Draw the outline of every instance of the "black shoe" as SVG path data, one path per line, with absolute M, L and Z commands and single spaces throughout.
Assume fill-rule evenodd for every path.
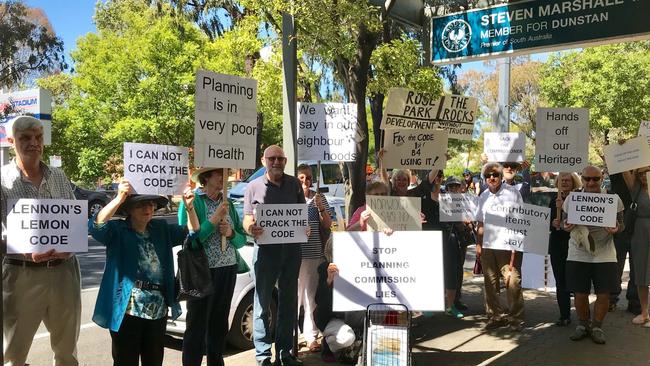
M 259 359 L 257 362 L 257 366 L 271 366 L 273 365 L 270 358 L 266 358 L 266 359 L 260 361 Z
M 571 319 L 565 319 L 561 318 L 554 324 L 557 326 L 563 327 L 567 326 L 571 324 Z
M 454 305 L 457 310 L 463 311 L 468 310 L 468 306 L 459 300 L 458 300 L 454 302 Z
M 278 366 L 303 366 L 303 362 L 300 360 L 296 358 L 292 357 L 287 357 L 277 360 L 276 359 L 275 365 Z

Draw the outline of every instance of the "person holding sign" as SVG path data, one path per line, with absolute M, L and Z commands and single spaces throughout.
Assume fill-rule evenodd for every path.
M 311 169 L 308 164 L 300 164 L 297 169 L 297 178 L 301 182 L 304 195 L 307 205 L 310 233 L 307 243 L 302 244 L 302 258 L 298 282 L 298 307 L 302 306 L 304 309 L 303 336 L 311 352 L 319 351 L 320 347 L 316 339 L 318 332 L 313 316 L 313 310 L 315 306 L 314 298 L 318 284 L 318 277 L 317 268 L 322 261 L 324 241 L 328 239 L 321 236 L 322 228 L 329 234 L 332 222 L 329 212 L 329 206 L 326 199 L 318 193 L 311 190 L 313 178 Z
M 278 314 L 275 333 L 276 365 L 302 365 L 302 362 L 292 355 L 294 323 L 297 317 L 297 283 L 301 261 L 301 245 L 293 243 L 285 244 L 260 245 L 256 242 L 253 257 L 255 287 L 254 304 L 254 327 L 253 338 L 257 363 L 263 366 L 271 365 L 271 346 L 273 342 L 269 325 L 270 306 L 274 288 L 277 282 L 279 295 L 278 304 Z M 266 168 L 265 174 L 249 183 L 244 196 L 244 227 L 248 233 L 256 239 L 263 234 L 264 229 L 255 222 L 255 209 L 260 204 L 285 204 L 306 203 L 301 183 L 296 178 L 283 173 L 287 160 L 283 150 L 278 145 L 271 145 L 263 152 L 262 163 Z
M 371 212 L 365 204 L 355 210 L 348 223 L 346 231 L 367 231 L 367 224 L 371 217 Z M 382 182 L 376 181 L 367 185 L 366 190 L 366 195 L 384 196 L 388 196 L 389 190 L 387 185 Z M 392 234 L 392 230 L 388 228 L 384 228 L 384 233 L 388 235 Z
M 605 344 L 606 340 L 602 325 L 604 319 L 608 311 L 609 303 L 609 294 L 619 286 L 616 282 L 617 266 L 616 250 L 614 244 L 613 235 L 624 228 L 623 219 L 623 204 L 618 195 L 612 195 L 616 203 L 617 213 L 614 227 L 607 227 L 569 224 L 566 219 L 562 221 L 562 227 L 565 231 L 570 232 L 570 237 L 566 267 L 567 283 L 567 290 L 575 293 L 574 305 L 580 322 L 570 337 L 571 340 L 578 341 L 590 335 L 594 343 Z M 588 166 L 583 169 L 581 178 L 583 186 L 583 192 L 590 193 L 601 193 L 602 170 L 594 166 Z M 590 323 L 589 295 L 592 285 L 597 297 L 594 307 L 594 314 Z M 572 194 L 563 202 L 563 211 L 568 214 Z M 588 212 L 591 205 L 583 200 L 580 211 Z
M 63 365 L 78 365 L 76 346 L 80 327 L 81 302 L 79 265 L 76 257 L 70 253 L 57 251 L 53 249 L 44 253 L 22 254 L 9 254 L 4 256 L 3 271 L 3 301 L 4 363 L 12 365 L 25 365 L 34 336 L 42 320 L 49 332 L 55 363 Z M 42 160 L 43 150 L 43 123 L 38 119 L 28 116 L 19 116 L 10 121 L 7 131 L 7 139 L 14 149 L 16 156 L 10 163 L 2 167 L 1 176 L 2 187 L 0 205 L 2 222 L 3 246 L 7 229 L 8 200 L 25 198 L 44 199 L 60 198 L 74 200 L 74 194 L 70 182 L 61 169 L 47 166 Z
M 627 208 L 635 211 L 635 219 L 633 225 L 633 232 L 631 242 L 631 254 L 630 258 L 633 263 L 635 280 L 637 287 L 641 313 L 632 319 L 632 323 L 644 326 L 650 328 L 650 317 L 648 307 L 648 297 L 650 282 L 650 246 L 647 239 L 650 238 L 650 197 L 648 193 L 648 184 L 647 175 L 650 171 L 650 167 L 644 167 L 631 172 L 627 171 L 622 174 L 634 201 L 634 206 Z
M 181 245 L 188 235 L 190 240 L 197 236 L 200 226 L 193 206 L 194 194 L 188 187 L 184 192 L 183 199 L 189 219 L 186 227 L 169 224 L 163 219 L 153 219 L 153 213 L 167 204 L 165 196 L 132 194 L 133 188 L 125 178 L 119 185 L 117 196 L 94 217 L 89 220 L 89 233 L 98 241 L 106 246 L 106 264 L 92 319 L 101 327 L 109 329 L 112 341 L 112 354 L 115 365 L 138 365 L 139 359 L 143 366 L 162 365 L 164 352 L 164 339 L 167 319 L 168 307 L 172 307 L 172 319 L 178 318 L 181 311 L 174 295 L 174 270 L 172 246 Z M 124 220 L 110 220 L 115 213 L 126 215 Z
M 582 184 L 579 177 L 576 173 L 562 172 L 556 177 L 555 184 L 558 190 L 558 195 L 556 200 L 551 200 L 549 204 L 551 214 L 550 219 L 551 225 L 549 239 L 549 251 L 553 273 L 556 285 L 556 298 L 560 313 L 560 318 L 555 324 L 558 326 L 565 326 L 571 323 L 570 304 L 570 293 L 567 289 L 566 282 L 566 263 L 568 252 L 569 234 L 560 228 L 561 220 L 561 208 L 564 201 L 571 191 L 582 188 Z
M 223 353 L 227 333 L 229 328 L 228 318 L 238 270 L 238 263 L 242 263 L 243 267 L 247 268 L 237 250 L 246 244 L 246 236 L 241 225 L 241 221 L 231 201 L 222 195 L 224 168 L 202 168 L 194 171 L 191 176 L 192 181 L 201 185 L 194 190 L 195 197 L 193 204 L 188 211 L 182 201 L 178 213 L 178 225 L 187 225 L 189 211 L 195 210 L 201 229 L 197 239 L 192 242 L 193 247 L 204 250 L 208 259 L 214 293 L 201 299 L 191 299 L 187 301 L 186 329 L 183 339 L 183 366 L 202 364 L 204 344 L 208 365 L 223 365 Z M 228 244 L 223 251 L 221 245 L 223 235 L 227 238 Z
M 479 208 L 476 216 L 478 224 L 476 252 L 481 262 L 484 274 L 485 296 L 485 303 L 488 320 L 485 326 L 486 330 L 493 329 L 509 324 L 511 330 L 519 331 L 523 328 L 524 302 L 521 284 L 521 268 L 523 257 L 522 252 L 483 248 L 484 225 L 486 212 L 489 206 L 496 204 L 505 204 L 510 202 L 522 203 L 522 197 L 516 187 L 506 183 L 503 179 L 504 168 L 498 163 L 489 163 L 483 166 L 482 174 L 488 187 L 479 197 Z M 500 276 L 505 279 L 509 310 L 505 317 L 504 310 L 499 300 Z

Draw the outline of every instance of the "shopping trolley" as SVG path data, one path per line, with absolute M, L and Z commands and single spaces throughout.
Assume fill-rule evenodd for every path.
M 368 305 L 366 312 L 365 325 L 362 349 L 358 365 L 367 366 L 411 366 L 411 349 L 410 338 L 411 314 L 407 306 L 402 304 L 395 304 L 378 303 Z

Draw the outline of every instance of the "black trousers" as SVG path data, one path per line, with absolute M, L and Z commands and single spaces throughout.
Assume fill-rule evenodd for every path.
M 114 366 L 138 366 L 141 359 L 142 366 L 161 366 L 163 362 L 164 348 L 164 340 L 166 325 L 166 317 L 155 320 L 151 320 L 125 315 L 118 332 L 110 331 L 112 342 L 112 354 L 114 362 Z
M 567 289 L 566 280 L 566 265 L 568 253 L 568 242 L 563 241 L 557 242 L 551 241 L 549 244 L 549 251 L 552 268 L 556 284 L 556 298 L 560 313 L 560 319 L 570 319 L 570 293 Z
M 207 355 L 207 366 L 224 366 L 223 355 L 228 328 L 228 317 L 237 275 L 237 265 L 232 266 L 214 268 L 210 269 L 214 293 L 202 299 L 192 300 L 187 301 L 186 329 L 183 340 L 182 359 L 184 366 L 198 366 L 202 364 L 203 354 Z
M 617 255 L 618 269 L 617 277 L 619 286 L 617 290 L 610 294 L 610 303 L 615 304 L 618 302 L 620 293 L 623 291 L 620 285 L 626 258 L 631 249 L 631 245 L 630 241 L 619 235 L 614 235 L 614 241 Z M 629 279 L 626 294 L 626 298 L 628 301 L 628 306 L 635 308 L 640 308 L 640 304 L 637 287 L 634 278 L 634 265 L 630 257 L 629 265 L 630 269 L 629 274 Z

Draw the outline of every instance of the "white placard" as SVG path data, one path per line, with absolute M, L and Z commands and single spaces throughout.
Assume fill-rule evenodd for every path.
M 59 252 L 88 252 L 88 228 L 87 224 L 88 218 L 88 204 L 86 200 L 44 199 L 9 199 L 8 203 L 7 226 L 7 253 L 11 254 L 20 253 L 43 253 L 53 249 Z
M 376 231 L 381 231 L 385 228 L 389 228 L 395 231 L 418 231 L 422 229 L 421 216 L 420 217 L 421 207 L 421 199 L 418 197 L 400 197 L 378 196 L 367 195 L 366 198 L 366 203 L 371 215 L 367 225 L 369 230 Z
M 391 129 L 385 131 L 384 145 L 383 166 L 388 169 L 422 169 L 426 170 L 437 169 L 444 169 L 446 165 L 446 156 L 448 140 L 448 135 L 446 130 L 417 130 Z
M 618 196 L 613 194 L 594 193 L 582 192 L 571 192 L 564 202 L 567 214 L 567 223 L 573 224 L 606 227 L 616 227 L 616 220 L 618 204 Z
M 645 136 L 648 141 L 649 146 L 650 144 L 650 121 L 641 121 L 640 124 L 638 132 L 638 136 Z
M 509 203 L 501 204 L 495 203 L 485 207 L 485 214 L 483 244 L 484 248 L 503 250 L 512 250 L 539 254 L 543 255 L 548 253 L 548 244 L 550 220 L 550 208 L 527 204 Z
M 181 194 L 189 180 L 189 149 L 185 147 L 124 142 L 124 177 L 128 179 L 137 194 L 174 195 Z
M 354 161 L 357 157 L 355 149 L 357 130 L 357 105 L 353 103 L 298 103 L 298 132 L 297 147 L 300 160 L 341 161 Z
M 588 163 L 589 133 L 589 110 L 585 108 L 538 108 L 536 116 L 536 135 L 535 148 L 536 160 L 535 165 L 536 171 L 562 171 L 573 172 L 582 170 Z
M 550 259 L 549 255 L 542 255 L 530 253 L 524 253 L 522 261 L 521 286 L 522 288 L 535 289 L 539 291 L 553 290 L 556 286 L 552 270 Z
M 478 196 L 467 193 L 447 193 L 439 195 L 439 216 L 441 222 L 453 222 L 476 221 L 476 216 L 478 205 Z
M 61 156 L 56 155 L 51 155 L 49 158 L 50 162 L 49 166 L 54 167 L 60 168 L 62 165 L 62 160 Z
M 371 366 L 392 366 L 409 365 L 409 349 L 408 345 L 409 333 L 409 328 L 405 326 L 377 325 L 369 325 L 368 331 L 367 350 L 367 360 L 366 365 Z
M 376 232 L 333 232 L 333 261 L 339 269 L 339 274 L 334 280 L 333 311 L 350 311 L 365 310 L 370 303 L 404 304 L 411 310 L 428 311 L 444 311 L 444 295 L 442 247 L 442 231 L 398 232 L 389 236 Z
M 489 162 L 523 162 L 525 159 L 525 133 L 491 132 L 486 132 L 484 135 L 484 152 L 487 156 Z
M 647 138 L 642 136 L 640 136 L 626 141 L 625 143 L 621 145 L 617 143 L 604 146 L 603 150 L 607 167 L 609 174 L 614 174 L 643 167 L 650 166 L 650 145 L 648 145 Z
M 404 88 L 392 88 L 389 92 L 385 109 L 381 124 L 381 129 L 411 129 L 424 130 L 443 129 L 447 131 L 449 138 L 463 140 L 471 140 L 477 115 L 478 103 L 476 98 L 457 95 L 447 95 L 442 97 L 430 98 L 420 93 Z
M 307 243 L 307 233 L 308 223 L 307 204 L 258 204 L 255 210 L 255 216 L 256 224 L 264 229 L 263 233 L 257 238 L 256 242 L 261 245 L 266 244 Z
M 256 102 L 257 96 L 257 80 L 230 75 L 220 74 L 203 70 L 198 70 L 196 78 L 195 97 L 194 162 L 196 166 L 254 169 L 257 160 L 256 153 L 257 133 L 258 135 Z

